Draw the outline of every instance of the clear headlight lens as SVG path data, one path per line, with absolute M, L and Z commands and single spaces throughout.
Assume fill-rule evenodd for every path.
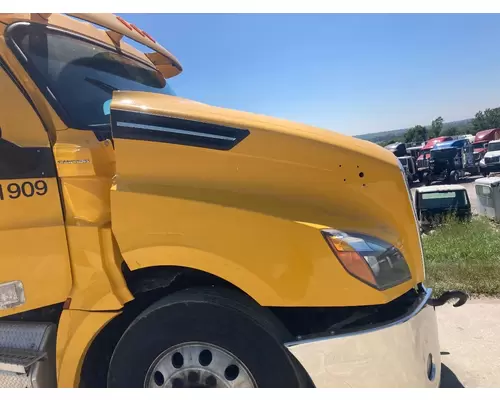
M 402 283 L 411 279 L 411 273 L 408 265 L 399 250 L 390 244 L 383 241 L 377 238 L 363 234 L 343 232 L 331 229 L 322 230 L 323 235 L 340 262 L 348 273 L 367 284 L 380 290 L 384 290 Z

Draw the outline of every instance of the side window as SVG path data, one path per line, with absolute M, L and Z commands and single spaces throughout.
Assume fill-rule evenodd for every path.
M 0 118 L 1 142 L 9 142 L 12 144 L 23 147 L 49 147 L 49 139 L 44 127 L 39 117 L 27 99 L 4 68 L 0 65 Z
M 55 166 L 52 151 L 47 133 L 38 115 L 29 101 L 0 63 L 0 180 L 9 179 L 28 179 L 55 176 Z
M 487 197 L 491 195 L 491 188 L 485 185 L 476 185 L 476 193 L 478 196 L 482 196 Z

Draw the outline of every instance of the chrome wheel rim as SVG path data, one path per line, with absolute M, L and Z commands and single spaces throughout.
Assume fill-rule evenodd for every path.
M 216 345 L 200 342 L 191 342 L 178 345 L 168 349 L 157 357 L 148 370 L 145 381 L 145 387 L 152 388 L 251 388 L 256 387 L 254 378 L 243 362 L 230 352 Z

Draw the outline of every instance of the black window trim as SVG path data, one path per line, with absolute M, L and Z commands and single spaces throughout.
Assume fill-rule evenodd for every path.
M 21 64 L 28 73 L 36 85 L 65 125 L 69 128 L 78 130 L 93 131 L 100 140 L 101 133 L 105 136 L 111 132 L 111 123 L 107 126 L 97 127 L 99 126 L 88 126 L 79 124 L 71 118 L 61 103 L 51 91 L 45 79 L 38 70 L 34 67 L 29 59 L 19 47 L 11 36 L 12 31 L 18 26 L 39 26 L 50 31 L 55 31 L 76 39 L 84 41 L 112 51 L 118 54 L 138 62 L 154 71 L 159 71 L 142 60 L 122 50 L 84 35 L 68 30 L 35 22 L 21 21 L 17 21 L 7 26 L 5 30 L 5 37 L 6 43 Z

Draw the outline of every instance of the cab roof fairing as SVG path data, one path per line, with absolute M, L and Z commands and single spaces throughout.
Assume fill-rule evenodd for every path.
M 181 73 L 183 69 L 179 61 L 167 50 L 155 41 L 151 36 L 134 25 L 113 14 L 103 13 L 80 13 L 52 14 L 48 13 L 44 14 L 38 13 L 20 13 L 16 14 L 0 14 L 0 22 L 7 24 L 19 21 L 26 21 L 42 23 L 59 28 L 71 30 L 76 33 L 83 35 L 102 42 L 104 32 L 110 43 L 126 51 L 131 49 L 135 52 L 141 54 L 167 79 L 171 78 Z M 154 51 L 150 53 L 144 53 L 136 48 L 123 41 L 123 36 Z M 96 25 L 103 28 L 99 29 Z

